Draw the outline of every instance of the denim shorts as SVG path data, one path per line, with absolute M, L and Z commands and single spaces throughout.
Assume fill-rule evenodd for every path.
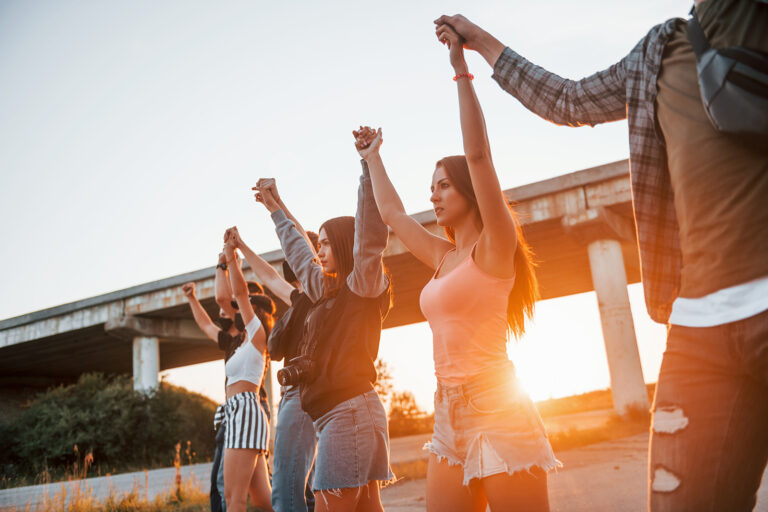
M 511 362 L 501 367 L 487 372 L 471 379 L 465 384 L 453 386 L 439 385 L 435 395 L 435 421 L 432 441 L 425 445 L 425 449 L 436 455 L 439 461 L 446 460 L 451 465 L 460 465 L 464 472 L 463 484 L 468 486 L 472 479 L 482 478 L 501 473 L 511 474 L 534 467 L 547 471 L 561 465 L 554 455 L 540 417 L 533 403 L 517 379 Z
M 386 412 L 376 392 L 371 390 L 339 404 L 314 422 L 318 443 L 313 486 L 313 491 L 361 487 L 374 480 L 387 482 L 395 479 L 389 464 L 389 439 Z

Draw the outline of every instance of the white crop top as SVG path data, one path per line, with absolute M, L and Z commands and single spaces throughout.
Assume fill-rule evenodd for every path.
M 245 328 L 247 335 L 247 340 L 240 345 L 225 364 L 225 374 L 227 378 L 227 386 L 243 380 L 259 385 L 260 384 L 264 373 L 265 361 L 261 352 L 254 346 L 252 341 L 258 330 L 261 324 L 257 316 L 254 317 Z

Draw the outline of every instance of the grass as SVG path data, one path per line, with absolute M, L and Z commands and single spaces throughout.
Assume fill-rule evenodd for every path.
M 93 491 L 89 488 L 76 487 L 68 500 L 66 488 L 62 485 L 61 490 L 52 497 L 37 505 L 33 506 L 29 504 L 23 507 L 9 508 L 13 512 L 51 512 L 55 511 L 70 512 L 194 512 L 209 510 L 209 498 L 208 493 L 202 491 L 198 482 L 192 481 L 182 485 L 180 490 L 174 489 L 158 496 L 154 500 L 150 500 L 135 486 L 131 491 L 124 493 L 111 492 L 104 502 L 100 503 L 93 495 Z
M 581 429 L 573 428 L 551 435 L 549 439 L 554 451 L 557 452 L 635 435 L 648 432 L 650 427 L 650 417 L 647 413 L 643 414 L 637 413 L 624 420 L 618 416 L 612 416 L 602 427 L 587 429 Z
M 153 500 L 149 500 L 147 496 L 142 493 L 138 486 L 125 493 L 110 492 L 109 496 L 101 503 L 94 497 L 91 488 L 82 489 L 79 486 L 68 500 L 66 490 L 63 485 L 60 491 L 40 505 L 35 506 L 29 505 L 22 507 L 11 507 L 7 512 L 163 512 L 206 512 L 210 510 L 209 492 L 203 490 L 199 481 L 193 477 L 178 487 L 158 496 Z M 260 512 L 258 509 L 249 504 L 248 512 Z
M 603 409 L 613 409 L 611 389 L 604 389 L 566 397 L 546 400 L 536 402 L 536 406 L 541 416 L 546 417 L 578 413 Z M 652 401 L 656 383 L 646 384 L 649 402 L 653 402 Z
M 109 476 L 124 473 L 131 473 L 170 467 L 168 463 L 157 462 L 153 464 L 120 464 L 112 465 L 106 472 L 100 465 L 95 464 L 92 452 L 82 455 L 75 444 L 73 456 L 74 461 L 72 465 L 53 468 L 45 467 L 45 469 L 33 477 L 28 475 L 20 474 L 8 475 L 0 473 L 0 490 L 26 486 L 47 484 L 105 476 Z M 189 441 L 188 440 L 185 449 L 180 452 L 181 446 L 176 446 L 176 457 L 169 462 L 173 465 L 181 461 L 188 465 L 203 462 L 210 462 L 210 459 L 202 458 L 198 459 L 194 458 Z

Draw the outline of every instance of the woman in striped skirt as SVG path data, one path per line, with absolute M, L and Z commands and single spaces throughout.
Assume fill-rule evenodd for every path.
M 248 292 L 248 286 L 235 255 L 234 239 L 226 233 L 224 250 L 230 284 L 245 326 L 245 332 L 218 329 L 194 296 L 194 283 L 189 283 L 183 288 L 189 299 L 196 322 L 210 338 L 216 340 L 225 353 L 225 371 L 227 379 L 225 412 L 224 473 L 225 496 L 228 512 L 242 512 L 246 510 L 247 497 L 250 492 L 253 504 L 261 510 L 271 511 L 271 491 L 266 460 L 269 438 L 269 423 L 265 412 L 259 402 L 259 388 L 264 377 L 267 354 L 267 337 L 272 324 L 271 314 L 274 306 L 268 298 L 264 297 L 273 307 L 254 307 Z

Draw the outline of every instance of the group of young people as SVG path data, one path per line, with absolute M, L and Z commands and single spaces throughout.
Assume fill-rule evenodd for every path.
M 655 400 L 649 475 L 650 510 L 751 510 L 768 456 L 768 241 L 768 211 L 762 202 L 768 191 L 768 155 L 764 146 L 748 145 L 713 128 L 703 109 L 696 81 L 696 60 L 685 38 L 685 20 L 675 19 L 654 27 L 624 60 L 580 81 L 565 80 L 531 63 L 459 14 L 436 19 L 436 35 L 447 47 L 457 89 L 464 154 L 438 159 L 432 177 L 430 200 L 446 238 L 434 235 L 407 214 L 380 158 L 383 130 L 362 126 L 352 134 L 362 163 L 356 216 L 332 218 L 321 225 L 316 236 L 305 231 L 281 201 L 274 179 L 259 179 L 254 196 L 270 213 L 286 259 L 283 276 L 246 246 L 235 227 L 227 230 L 216 282 L 219 318 L 217 327 L 194 297 L 194 284 L 185 285 L 197 324 L 225 351 L 227 386 L 223 472 L 226 507 L 230 512 L 244 510 L 249 492 L 255 505 L 266 510 L 381 510 L 380 484 L 392 481 L 386 411 L 374 389 L 381 326 L 393 302 L 391 284 L 382 260 L 390 227 L 410 252 L 435 272 L 420 294 L 420 306 L 432 330 L 436 381 L 434 434 L 428 446 L 427 510 L 548 510 L 547 472 L 558 466 L 536 408 L 517 380 L 506 350 L 509 335 L 522 336 L 538 295 L 532 254 L 517 218 L 504 197 L 493 161 L 482 112 L 464 56 L 464 47 L 480 52 L 494 69 L 494 80 L 532 111 L 556 123 L 577 126 L 629 118 L 633 200 L 648 311 L 655 320 L 671 324 Z M 695 9 L 713 44 L 739 44 L 768 53 L 768 6 L 757 0 L 709 0 Z M 266 462 L 269 422 L 257 396 L 269 357 L 286 360 L 279 376 L 283 393 L 277 420 L 271 486 Z M 260 281 L 290 308 L 273 327 L 274 305 L 262 294 L 250 295 L 236 251 L 240 251 Z

